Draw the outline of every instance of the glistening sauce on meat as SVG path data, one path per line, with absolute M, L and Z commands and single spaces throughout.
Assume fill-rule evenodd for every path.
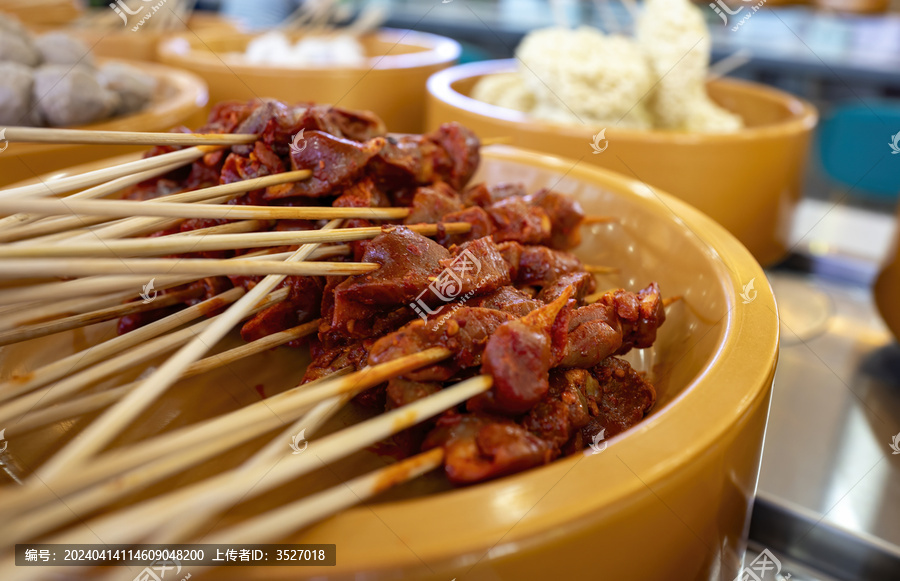
M 441 346 L 452 354 L 440 363 L 416 369 L 357 395 L 355 404 L 380 412 L 399 409 L 479 373 L 492 375 L 494 387 L 459 406 L 415 425 L 413 413 L 399 414 L 397 426 L 407 429 L 391 438 L 389 448 L 407 455 L 437 448 L 443 452 L 445 474 L 454 484 L 470 484 L 532 468 L 580 451 L 600 433 L 609 438 L 640 422 L 656 402 L 655 388 L 618 355 L 652 346 L 665 317 L 659 289 L 654 282 L 636 293 L 617 288 L 590 304 L 585 299 L 597 289 L 594 277 L 570 251 L 578 245 L 585 216 L 577 200 L 548 188 L 531 192 L 527 183 L 469 184 L 480 162 L 478 138 L 466 128 L 451 122 L 424 136 L 391 134 L 374 114 L 321 105 L 260 101 L 217 104 L 201 133 L 258 133 L 256 142 L 208 154 L 191 165 L 139 184 L 128 192 L 129 198 L 144 199 L 298 169 L 312 169 L 312 179 L 254 190 L 228 203 L 278 206 L 409 207 L 407 219 L 377 222 L 358 218 L 345 220 L 344 227 L 381 226 L 381 233 L 372 239 L 352 242 L 346 259 L 380 264 L 379 270 L 358 276 L 286 277 L 287 298 L 262 310 L 242 325 L 241 336 L 248 342 L 312 321 L 319 333 L 289 344 L 309 347 L 312 360 L 305 370 L 303 383 L 345 368 L 358 369 Z M 262 277 L 210 277 L 161 293 L 191 291 L 183 303 L 120 320 L 121 333 L 234 287 L 250 290 Z M 265 223 L 264 230 L 317 230 L 325 221 L 277 220 Z M 225 220 L 185 220 L 155 236 L 229 223 Z M 438 225 L 433 240 L 407 227 L 422 223 Z M 451 233 L 446 225 L 457 221 L 472 225 L 467 233 Z M 291 149 L 292 137 L 305 130 L 306 147 Z M 403 478 L 411 467 L 387 475 L 384 486 Z M 250 250 L 216 251 L 217 258 L 241 256 Z M 157 147 L 149 155 L 172 151 L 173 147 Z

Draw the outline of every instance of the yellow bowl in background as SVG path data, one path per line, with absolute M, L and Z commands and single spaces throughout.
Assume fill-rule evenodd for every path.
M 169 30 L 143 29 L 131 31 L 138 16 L 130 17 L 130 25 L 110 30 L 72 27 L 64 31 L 81 38 L 92 47 L 92 51 L 96 56 L 134 60 L 151 61 L 158 61 L 158 44 L 173 33 Z M 216 14 L 194 12 L 186 24 L 194 36 L 202 41 L 220 34 L 233 34 L 238 32 L 238 26 L 226 18 Z
M 451 489 L 437 473 L 400 487 L 363 507 L 353 508 L 289 537 L 284 542 L 337 544 L 337 567 L 219 568 L 208 575 L 216 579 L 296 579 L 300 577 L 390 579 L 589 579 L 602 578 L 652 581 L 732 579 L 738 572 L 754 498 L 778 348 L 778 324 L 775 300 L 760 265 L 731 234 L 691 206 L 662 192 L 650 193 L 640 182 L 604 169 L 514 148 L 486 147 L 476 180 L 491 182 L 523 181 L 531 189 L 549 186 L 577 197 L 589 213 L 617 216 L 617 222 L 585 227 L 583 244 L 575 251 L 585 261 L 619 268 L 618 274 L 602 276 L 598 287 L 636 289 L 655 279 L 666 296 L 684 297 L 667 308 L 667 319 L 653 348 L 629 354 L 628 359 L 654 381 L 660 397 L 650 416 L 632 429 L 609 440 L 607 449 L 591 457 L 579 454 L 530 471 L 467 488 Z M 179 383 L 130 426 L 112 445 L 120 446 L 258 401 L 257 389 L 270 396 L 296 384 L 308 360 L 305 351 L 280 348 Z M 384 459 L 362 451 L 325 469 L 270 491 L 231 510 L 217 525 L 222 527 L 302 497 L 303 492 L 333 485 L 364 468 L 383 467 Z M 0 349 L 0 381 L 107 338 L 112 322 Z M 84 419 L 63 422 L 24 434 L 9 431 L 11 461 L 34 468 L 87 425 Z M 154 495 L 241 463 L 272 434 L 151 487 Z M 348 408 L 328 428 L 337 430 L 356 418 Z M 45 177 L 50 180 L 98 167 L 94 164 Z M 129 368 L 122 381 L 134 379 L 145 366 Z M 757 290 L 738 296 L 751 280 Z M 234 346 L 238 340 L 232 335 L 222 348 Z
M 157 64 L 123 61 L 157 79 L 158 83 L 156 95 L 144 110 L 134 114 L 111 119 L 79 128 L 97 130 L 165 132 L 177 125 L 200 126 L 205 122 L 205 108 L 208 101 L 208 95 L 205 83 L 193 74 Z M 13 143 L 0 156 L 0 187 L 31 178 L 44 173 L 62 169 L 75 164 L 112 157 L 126 153 L 146 150 L 145 146 L 39 144 Z
M 128 27 L 116 17 L 112 17 L 112 26 L 69 25 L 64 27 L 45 24 L 29 24 L 28 28 L 35 34 L 41 34 L 53 31 L 60 31 L 82 40 L 90 47 L 93 56 L 100 57 L 153 62 L 157 60 L 157 47 L 163 39 L 172 35 L 174 31 L 143 28 L 133 32 L 132 28 L 139 19 L 140 14 L 130 17 Z M 205 40 L 209 34 L 235 33 L 239 30 L 235 23 L 220 15 L 211 13 L 194 12 L 186 23 L 189 28 L 200 40 Z M 107 6 L 99 10 L 108 15 L 114 14 Z
M 56 26 L 68 23 L 80 17 L 84 10 L 83 4 L 78 0 L 44 0 L 40 2 L 16 0 L 0 0 L 0 13 L 3 17 L 12 16 L 27 26 Z
M 900 297 L 900 230 L 895 234 L 894 249 L 889 255 L 873 287 L 873 292 L 876 304 L 882 317 L 899 342 L 900 340 Z M 900 206 L 898 206 L 898 225 L 900 225 Z
M 335 104 L 345 108 L 370 110 L 379 115 L 393 132 L 421 132 L 424 126 L 426 83 L 430 75 L 456 63 L 462 49 L 456 41 L 436 35 L 405 30 L 381 29 L 377 33 L 360 38 L 371 61 L 362 67 L 321 68 L 303 68 L 250 64 L 236 53 L 242 53 L 253 36 L 249 34 L 209 34 L 201 42 L 195 35 L 181 35 L 166 39 L 159 47 L 159 57 L 162 62 L 194 72 L 208 82 L 212 102 L 237 99 L 272 98 L 291 103 L 310 101 Z
M 646 131 L 607 127 L 608 148 L 602 153 L 594 155 L 590 143 L 602 127 L 561 125 L 532 119 L 520 112 L 487 104 L 469 97 L 476 82 L 485 75 L 516 71 L 516 60 L 498 60 L 459 65 L 437 74 L 428 81 L 428 129 L 447 121 L 457 121 L 472 128 L 483 138 L 509 137 L 512 144 L 599 165 L 675 195 L 699 209 L 727 228 L 766 266 L 785 256 L 794 210 L 802 195 L 802 185 L 812 131 L 819 118 L 812 104 L 786 93 L 757 84 L 732 80 L 719 80 L 708 83 L 708 92 L 717 103 L 743 117 L 747 127 L 736 134 L 703 134 L 669 131 Z

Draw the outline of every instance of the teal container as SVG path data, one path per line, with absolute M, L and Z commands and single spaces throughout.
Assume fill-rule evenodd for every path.
M 900 100 L 868 102 L 861 104 L 839 106 L 820 126 L 818 145 L 822 166 L 828 176 L 852 189 L 851 195 L 867 195 L 886 199 L 897 198 L 900 191 Z

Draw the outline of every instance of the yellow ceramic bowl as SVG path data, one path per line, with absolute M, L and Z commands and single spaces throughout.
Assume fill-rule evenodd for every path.
M 157 62 L 157 47 L 163 39 L 171 36 L 172 32 L 149 28 L 133 31 L 132 28 L 139 19 L 140 14 L 129 17 L 131 26 L 127 26 L 117 18 L 113 17 L 111 28 L 70 26 L 60 30 L 86 42 L 95 56 L 100 57 Z M 215 14 L 195 12 L 186 24 L 196 37 L 205 41 L 208 35 L 229 34 L 237 32 L 238 28 L 235 24 L 227 19 Z M 57 27 L 44 26 L 29 26 L 37 34 L 61 29 Z M 107 11 L 109 15 L 115 14 L 105 5 L 102 10 Z
M 895 236 L 894 247 L 874 284 L 873 291 L 876 304 L 884 320 L 896 338 L 900 341 L 900 303 L 898 299 L 900 295 L 900 230 Z M 900 207 L 898 207 L 898 225 L 900 225 Z
M 817 112 L 811 104 L 786 93 L 760 85 L 732 80 L 717 80 L 708 85 L 709 93 L 719 104 L 743 117 L 748 127 L 736 134 L 716 135 L 679 132 L 629 130 L 607 126 L 608 147 L 602 154 L 594 154 L 590 144 L 602 127 L 560 125 L 531 119 L 523 113 L 490 105 L 468 97 L 481 76 L 517 70 L 514 59 L 465 64 L 444 71 L 429 79 L 428 129 L 452 119 L 469 126 L 484 138 L 509 137 L 512 144 L 574 159 L 608 168 L 679 197 L 707 214 L 730 231 L 765 265 L 784 256 L 795 208 L 800 198 L 811 133 L 817 122 Z
M 732 579 L 737 573 L 756 485 L 778 345 L 776 304 L 762 268 L 733 236 L 688 204 L 661 192 L 650 193 L 641 183 L 606 170 L 519 149 L 497 146 L 486 149 L 477 179 L 490 182 L 523 181 L 534 189 L 549 186 L 577 197 L 589 213 L 617 216 L 617 223 L 589 226 L 577 254 L 590 263 L 618 267 L 621 273 L 600 280 L 601 289 L 622 286 L 634 289 L 656 279 L 665 295 L 684 297 L 667 308 L 667 318 L 654 348 L 628 355 L 633 365 L 647 373 L 657 387 L 660 399 L 648 419 L 609 441 L 607 449 L 593 456 L 575 455 L 534 470 L 468 488 L 449 489 L 439 473 L 410 483 L 363 507 L 350 509 L 290 537 L 284 542 L 337 544 L 337 567 L 223 568 L 209 573 L 215 579 L 394 579 L 477 580 L 518 579 L 621 579 L 651 581 Z M 307 360 L 304 351 L 279 349 L 181 383 L 133 424 L 114 444 L 118 446 L 258 401 L 257 389 L 270 396 L 296 384 Z M 331 467 L 269 492 L 230 511 L 219 527 L 300 498 L 305 491 L 334 485 L 363 468 L 383 466 L 384 460 L 368 453 L 357 453 Z M 109 336 L 111 323 L 0 349 L 0 381 Z M 13 460 L 23 466 L 36 466 L 88 424 L 84 418 L 24 434 L 8 431 Z M 242 462 L 253 449 L 246 446 L 153 487 L 155 494 Z M 347 424 L 355 415 L 349 411 L 336 418 L 330 430 Z M 123 380 L 130 380 L 143 370 L 136 365 Z
M 82 128 L 100 130 L 164 132 L 177 125 L 198 126 L 205 122 L 204 110 L 209 98 L 205 83 L 193 74 L 157 64 L 134 62 L 127 63 L 158 79 L 157 92 L 150 104 L 143 110 L 137 113 L 92 124 Z M 15 143 L 9 145 L 0 157 L 0 187 L 79 163 L 112 157 L 127 152 L 140 151 L 147 148 L 136 146 L 28 144 Z
M 384 29 L 361 39 L 371 60 L 365 66 L 353 68 L 296 68 L 248 64 L 238 53 L 242 53 L 253 36 L 248 34 L 209 34 L 201 43 L 195 35 L 182 35 L 168 39 L 159 46 L 160 61 L 195 72 L 209 83 L 212 102 L 236 99 L 273 98 L 288 102 L 312 101 L 335 104 L 345 108 L 372 110 L 384 120 L 391 132 L 421 132 L 424 124 L 425 84 L 430 75 L 455 63 L 461 52 L 461 46 L 451 39 L 413 31 Z
M 81 16 L 84 10 L 83 4 L 78 0 L 44 0 L 39 2 L 15 0 L 0 0 L 0 13 L 4 18 L 8 15 L 17 19 L 27 26 L 37 25 L 44 26 L 65 24 Z

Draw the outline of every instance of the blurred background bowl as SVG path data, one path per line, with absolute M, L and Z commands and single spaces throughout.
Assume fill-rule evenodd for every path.
M 427 129 L 433 129 L 443 122 L 454 120 L 472 128 L 483 138 L 509 137 L 512 144 L 599 165 L 675 195 L 699 209 L 727 228 L 766 266 L 785 256 L 794 211 L 802 196 L 803 179 L 810 146 L 811 135 L 819 117 L 813 105 L 790 94 L 755 83 L 721 79 L 708 83 L 708 92 L 715 102 L 743 118 L 747 127 L 735 134 L 704 134 L 667 131 L 643 131 L 607 127 L 605 135 L 609 147 L 603 153 L 593 154 L 590 144 L 602 127 L 560 125 L 533 119 L 520 112 L 487 104 L 469 97 L 476 82 L 483 76 L 516 71 L 516 60 L 508 59 L 459 65 L 435 75 L 429 81 Z
M 212 102 L 261 98 L 273 98 L 292 103 L 307 101 L 335 104 L 345 108 L 370 110 L 379 115 L 393 132 L 421 132 L 424 124 L 426 83 L 429 76 L 455 63 L 460 56 L 461 47 L 456 41 L 436 35 L 405 30 L 383 29 L 360 38 L 371 61 L 362 67 L 329 68 L 304 68 L 251 64 L 236 53 L 242 53 L 255 35 L 230 33 L 209 34 L 202 41 L 194 35 L 185 34 L 166 39 L 159 47 L 159 57 L 162 62 L 194 72 L 208 82 Z
M 3 13 L 3 17 L 13 16 L 27 26 L 57 26 L 64 25 L 82 16 L 85 7 L 79 0 L 31 0 L 24 2 L 17 0 L 0 0 L 0 13 Z
M 126 26 L 116 17 L 112 15 L 112 19 L 97 19 L 96 25 L 90 20 L 61 26 L 48 23 L 27 23 L 28 28 L 36 34 L 41 34 L 53 31 L 60 31 L 82 40 L 90 47 L 93 56 L 151 62 L 158 61 L 158 46 L 162 40 L 171 36 L 173 31 L 150 28 L 142 29 L 137 33 Z M 187 22 L 187 26 L 200 42 L 205 41 L 208 35 L 236 33 L 240 27 L 228 19 L 217 14 L 197 11 L 192 13 Z M 110 10 L 104 9 L 101 15 L 106 16 L 115 14 Z
M 666 297 L 684 297 L 667 308 L 667 319 L 653 348 L 629 353 L 627 359 L 655 383 L 660 397 L 651 414 L 634 428 L 609 440 L 609 449 L 592 456 L 577 454 L 540 468 L 475 486 L 451 490 L 442 474 L 430 474 L 283 540 L 294 543 L 339 543 L 337 567 L 220 568 L 210 574 L 215 579 L 293 579 L 304 577 L 392 579 L 594 579 L 601 570 L 605 578 L 651 581 L 731 579 L 736 575 L 745 543 L 758 474 L 778 349 L 778 319 L 773 295 L 760 266 L 733 236 L 700 212 L 666 193 L 650 194 L 640 182 L 603 169 L 510 147 L 486 147 L 476 180 L 492 183 L 522 181 L 533 191 L 546 186 L 576 196 L 589 213 L 616 216 L 616 222 L 584 227 L 584 240 L 576 252 L 583 261 L 616 267 L 620 272 L 600 277 L 598 288 L 639 288 L 656 279 Z M 120 446 L 233 410 L 296 385 L 308 361 L 306 349 L 279 348 L 202 376 L 182 381 L 135 421 L 112 445 Z M 386 459 L 365 451 L 236 506 L 216 524 L 222 528 L 328 486 L 362 470 L 383 467 Z M 0 381 L 105 339 L 114 330 L 114 321 L 81 330 L 0 348 Z M 36 466 L 91 422 L 92 415 L 27 433 L 12 450 L 14 466 Z M 271 434 L 157 484 L 132 500 L 184 485 L 244 462 Z M 338 415 L 322 433 L 342 428 L 363 416 L 351 406 Z M 97 163 L 43 177 L 48 181 L 101 166 Z M 146 365 L 135 365 L 120 381 L 129 381 L 142 372 Z M 241 340 L 234 333 L 218 348 L 234 347 Z M 753 280 L 756 288 L 742 297 L 737 294 Z
M 98 130 L 164 132 L 177 125 L 199 126 L 205 123 L 205 110 L 208 100 L 208 93 L 205 83 L 195 75 L 169 67 L 150 63 L 122 61 L 155 78 L 158 82 L 155 96 L 143 110 L 134 114 L 114 118 L 79 128 Z M 123 153 L 146 150 L 144 146 L 31 144 L 15 143 L 9 145 L 0 159 L 0 186 L 4 186 L 48 172 L 62 169 L 75 164 L 112 157 Z

